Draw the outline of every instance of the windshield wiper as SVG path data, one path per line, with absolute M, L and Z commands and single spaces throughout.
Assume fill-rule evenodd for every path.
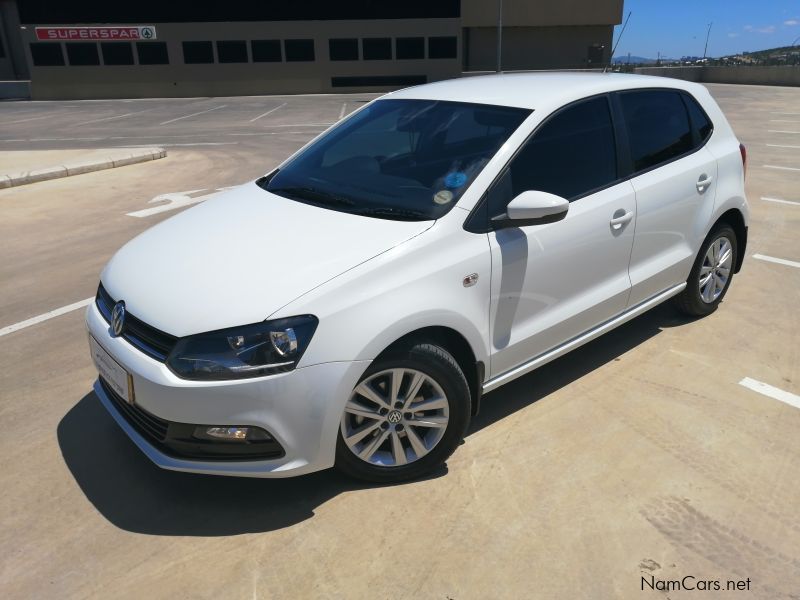
M 398 220 L 418 221 L 427 220 L 434 220 L 431 216 L 425 213 L 411 209 L 392 207 L 373 207 L 359 210 L 357 214 L 368 216 L 373 216 L 381 218 L 386 218 Z
M 295 187 L 287 187 L 268 190 L 273 193 L 280 194 L 284 194 L 295 199 L 310 201 L 323 204 L 331 204 L 349 206 L 355 205 L 355 202 L 347 197 L 305 186 L 297 186 Z

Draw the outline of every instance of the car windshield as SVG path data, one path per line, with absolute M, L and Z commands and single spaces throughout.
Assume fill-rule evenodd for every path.
M 443 101 L 386 99 L 374 102 L 316 141 L 278 171 L 259 183 L 268 191 L 287 198 L 336 210 L 379 218 L 399 220 L 432 220 L 441 217 L 451 209 L 475 177 L 531 111 L 519 108 Z

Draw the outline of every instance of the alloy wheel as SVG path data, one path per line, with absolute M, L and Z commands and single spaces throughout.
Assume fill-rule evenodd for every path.
M 341 434 L 346 445 L 352 453 L 370 464 L 389 467 L 402 466 L 418 460 L 429 453 L 444 436 L 449 420 L 449 402 L 441 386 L 430 376 L 418 370 L 406 368 L 396 368 L 381 371 L 370 376 L 357 385 L 347 402 L 341 422 Z
M 700 297 L 705 303 L 710 304 L 717 300 L 727 285 L 731 272 L 733 257 L 733 249 L 730 240 L 724 236 L 717 239 L 709 246 L 699 273 L 699 287 Z

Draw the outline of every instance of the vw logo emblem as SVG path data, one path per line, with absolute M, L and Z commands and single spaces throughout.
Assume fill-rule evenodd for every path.
M 126 312 L 125 309 L 125 305 L 124 301 L 117 302 L 112 311 L 111 318 L 111 329 L 115 337 L 121 335 L 124 329 Z
M 388 414 L 387 419 L 390 423 L 395 424 L 396 424 L 400 423 L 402 419 L 402 415 L 400 411 L 394 410 Z

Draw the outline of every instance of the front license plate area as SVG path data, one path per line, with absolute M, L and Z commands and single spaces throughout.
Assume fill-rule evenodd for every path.
M 94 337 L 89 336 L 89 340 L 91 351 L 93 361 L 100 375 L 109 387 L 121 397 L 125 402 L 132 403 L 133 399 L 132 378 L 124 368 L 98 343 Z

